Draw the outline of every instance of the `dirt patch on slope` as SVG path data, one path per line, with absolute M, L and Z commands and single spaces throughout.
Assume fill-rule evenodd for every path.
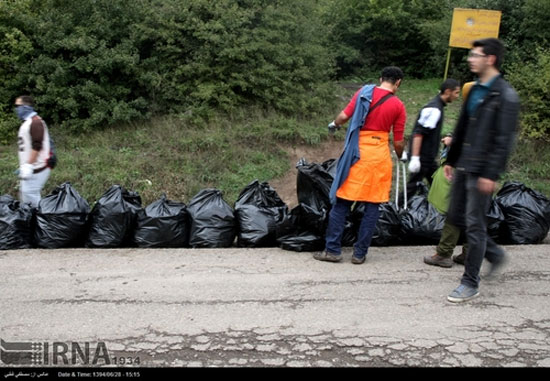
M 276 179 L 272 179 L 269 183 L 277 192 L 281 199 L 287 204 L 290 209 L 298 205 L 296 185 L 297 174 L 296 163 L 303 157 L 308 162 L 312 162 L 321 163 L 329 159 L 337 159 L 343 150 L 344 142 L 331 139 L 316 146 L 312 146 L 302 145 L 288 148 L 287 151 L 289 155 L 290 170 L 284 175 Z

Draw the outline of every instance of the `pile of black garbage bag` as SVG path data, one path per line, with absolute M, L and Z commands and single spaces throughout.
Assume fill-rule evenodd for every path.
M 64 183 L 41 200 L 36 209 L 7 195 L 0 196 L 0 250 L 31 248 L 63 248 L 78 247 L 101 248 L 133 247 L 154 248 L 221 248 L 234 246 L 243 247 L 277 247 L 292 251 L 322 251 L 331 206 L 329 194 L 336 167 L 336 160 L 331 159 L 321 163 L 309 163 L 302 159 L 297 164 L 297 189 L 298 205 L 290 210 L 268 183 L 255 180 L 243 189 L 232 208 L 224 199 L 221 191 L 212 188 L 201 190 L 187 204 L 167 199 L 165 195 L 143 208 L 140 195 L 117 184 L 108 189 L 92 208 L 69 183 Z M 545 239 L 550 229 L 550 199 L 518 182 L 506 182 L 493 200 L 488 216 L 488 231 L 492 238 L 503 244 L 537 244 Z M 382 204 L 372 243 L 373 246 L 405 245 L 434 245 L 438 243 L 445 219 L 427 200 L 427 189 L 425 188 L 408 201 L 407 208 L 399 208 L 392 202 Z M 363 204 L 355 203 L 347 219 L 343 239 L 343 246 L 350 246 L 354 244 L 363 214 Z

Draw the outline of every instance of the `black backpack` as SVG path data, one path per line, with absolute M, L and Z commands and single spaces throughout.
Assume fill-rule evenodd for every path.
M 57 159 L 55 145 L 50 134 L 49 138 L 50 146 L 50 152 L 49 157 L 46 161 L 46 164 L 48 168 L 53 169 L 57 164 Z M 47 129 L 47 126 L 43 120 L 38 116 L 36 116 L 32 118 L 34 119 L 35 118 L 39 119 L 42 123 L 44 127 L 44 129 Z
M 50 135 L 50 155 L 46 162 L 48 167 L 51 169 L 55 168 L 55 167 L 57 164 L 57 159 L 55 145 Z

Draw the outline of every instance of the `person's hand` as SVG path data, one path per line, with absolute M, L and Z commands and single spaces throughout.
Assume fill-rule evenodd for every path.
M 403 150 L 402 155 L 400 159 L 403 163 L 407 162 L 408 158 L 408 155 L 406 151 L 404 151 Z
M 452 181 L 453 175 L 454 170 L 452 166 L 448 165 L 444 165 L 443 169 L 445 177 L 448 181 Z
M 496 187 L 496 182 L 490 179 L 480 177 L 478 180 L 477 186 L 479 191 L 484 194 L 491 194 L 495 191 Z
M 328 126 L 329 133 L 332 134 L 337 130 L 338 130 L 342 127 L 341 126 L 336 124 L 335 121 L 332 121 Z
M 411 157 L 408 168 L 410 173 L 417 173 L 420 171 L 421 165 L 419 158 L 419 156 L 411 156 Z
M 452 137 L 448 136 L 445 137 L 441 139 L 441 143 L 442 143 L 446 146 L 450 146 L 452 142 Z
M 19 174 L 19 178 L 23 180 L 27 180 L 28 179 L 32 176 L 34 171 L 33 168 L 32 164 L 27 163 L 20 165 Z

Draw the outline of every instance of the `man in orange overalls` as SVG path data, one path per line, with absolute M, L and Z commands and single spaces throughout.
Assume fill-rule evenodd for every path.
M 379 214 L 379 204 L 389 201 L 392 178 L 392 162 L 389 145 L 389 134 L 393 131 L 393 145 L 397 156 L 401 157 L 404 146 L 403 138 L 406 118 L 406 111 L 402 101 L 395 96 L 403 78 L 403 71 L 397 67 L 387 67 L 382 70 L 379 86 L 367 85 L 357 91 L 347 106 L 328 127 L 339 128 L 351 118 L 343 154 L 340 158 L 332 192 L 336 196 L 331 198 L 332 204 L 325 239 L 325 251 L 313 254 L 316 260 L 335 262 L 342 261 L 341 242 L 347 216 L 354 202 L 364 202 L 365 208 L 352 258 L 352 263 L 361 265 L 365 260 Z M 341 164 L 351 151 L 355 151 L 354 158 L 350 159 L 348 168 L 343 169 Z

